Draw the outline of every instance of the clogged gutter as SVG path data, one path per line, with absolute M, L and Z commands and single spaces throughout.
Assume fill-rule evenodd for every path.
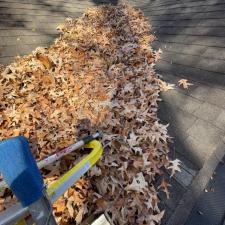
M 67 19 L 65 24 L 58 26 L 61 36 L 48 48 L 38 48 L 31 54 L 18 59 L 13 63 L 1 69 L 0 80 L 0 139 L 3 140 L 16 135 L 24 135 L 30 140 L 32 150 L 37 159 L 43 158 L 55 151 L 75 142 L 82 135 L 100 130 L 104 133 L 102 142 L 104 146 L 104 155 L 100 162 L 84 177 L 58 200 L 54 206 L 56 217 L 60 224 L 80 223 L 83 218 L 95 213 L 108 212 L 113 222 L 120 225 L 124 224 L 160 224 L 164 211 L 158 207 L 159 202 L 158 191 L 164 191 L 169 198 L 168 182 L 164 179 L 156 186 L 156 177 L 162 177 L 165 169 L 174 172 L 179 169 L 179 161 L 170 161 L 168 157 L 168 143 L 170 139 L 167 133 L 167 125 L 162 124 L 157 117 L 158 104 L 160 91 L 167 86 L 154 71 L 154 65 L 161 52 L 152 50 L 151 43 L 156 39 L 151 33 L 151 27 L 141 12 L 127 5 L 118 6 L 102 6 L 90 9 L 78 19 Z M 82 150 L 74 155 L 66 157 L 61 161 L 42 171 L 47 183 L 52 182 L 70 167 L 72 162 L 80 156 Z M 0 196 L 0 209 L 2 210 L 16 201 L 7 189 Z

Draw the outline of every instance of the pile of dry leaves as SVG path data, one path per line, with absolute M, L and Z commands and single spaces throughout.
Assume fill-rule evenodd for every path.
M 65 24 L 58 27 L 62 34 L 49 48 L 38 48 L 30 55 L 20 58 L 2 70 L 0 77 L 0 136 L 1 140 L 17 135 L 23 135 L 28 137 L 34 154 L 39 159 L 74 142 L 84 134 L 98 130 L 103 132 L 104 155 L 100 162 L 83 178 L 73 187 L 68 190 L 63 197 L 58 200 L 54 207 L 59 224 L 75 223 L 79 224 L 85 216 L 102 212 L 107 212 L 114 224 L 159 224 L 164 213 L 158 206 L 159 201 L 158 192 L 163 190 L 169 197 L 168 188 L 169 184 L 163 179 L 160 185 L 156 186 L 156 176 L 162 176 L 164 168 L 170 169 L 172 176 L 179 167 L 179 160 L 170 161 L 167 156 L 169 137 L 167 133 L 167 126 L 160 123 L 157 115 L 159 92 L 167 86 L 154 71 L 154 63 L 159 57 L 160 52 L 154 52 L 149 45 L 156 39 L 150 33 L 150 26 L 140 11 L 125 5 L 117 6 L 102 6 L 90 9 L 80 19 L 68 19 Z M 46 182 L 50 183 L 69 168 L 79 153 L 74 156 L 69 156 L 43 171 Z M 10 198 L 9 193 L 4 192 L 0 201 L 4 204 L 13 201 L 5 200 Z

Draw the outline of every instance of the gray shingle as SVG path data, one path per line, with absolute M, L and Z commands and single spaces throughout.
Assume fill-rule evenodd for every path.
M 187 95 L 185 95 L 175 90 L 170 90 L 170 91 L 162 93 L 163 99 L 168 103 L 172 105 L 174 105 L 186 112 L 191 113 L 198 109 L 202 103 L 203 102 Z
M 214 123 L 218 117 L 224 110 L 219 107 L 216 106 L 206 102 L 204 102 L 193 114 L 198 117 L 208 121 L 212 123 Z

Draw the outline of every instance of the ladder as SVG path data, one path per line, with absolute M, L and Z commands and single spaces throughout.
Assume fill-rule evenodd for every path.
M 102 144 L 96 140 L 94 140 L 100 136 L 99 132 L 92 135 L 89 135 L 78 142 L 52 155 L 41 161 L 36 162 L 31 153 L 28 140 L 22 136 L 13 137 L 4 141 L 0 142 L 0 173 L 3 175 L 4 181 L 0 183 L 0 188 L 5 188 L 7 185 L 20 202 L 10 208 L 0 213 L 0 225 L 9 225 L 13 224 L 20 225 L 27 225 L 31 224 L 42 225 L 55 225 L 57 224 L 52 211 L 52 204 L 70 187 L 96 163 L 100 158 L 103 152 Z M 52 163 L 80 147 L 88 148 L 93 150 L 88 155 L 81 160 L 73 167 L 47 188 L 44 183 L 44 182 L 39 169 L 40 169 Z

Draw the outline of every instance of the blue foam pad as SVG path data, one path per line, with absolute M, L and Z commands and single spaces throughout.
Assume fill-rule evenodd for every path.
M 0 171 L 4 178 L 4 179 L 18 199 L 24 207 L 29 205 L 36 201 L 43 196 L 43 188 L 44 184 L 39 170 L 30 150 L 28 142 L 26 138 L 22 136 L 17 136 L 19 137 L 14 137 L 4 141 L 0 142 Z

